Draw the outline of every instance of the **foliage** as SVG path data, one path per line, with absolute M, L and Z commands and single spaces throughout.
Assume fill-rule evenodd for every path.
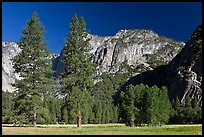
M 13 113 L 14 105 L 13 98 L 13 94 L 8 92 L 2 92 L 2 123 L 9 123 L 7 124 L 15 122 L 14 121 L 14 113 L 13 115 L 14 111 Z
M 147 59 L 147 63 L 150 64 L 151 69 L 152 68 L 157 68 L 157 67 L 162 65 L 166 65 L 167 63 L 160 59 L 157 59 L 157 55 L 153 54 L 147 54 L 145 55 Z
M 61 77 L 64 82 L 64 87 L 63 92 L 69 94 L 66 96 L 73 96 L 67 98 L 72 98 L 70 102 L 72 106 L 77 108 L 77 127 L 80 127 L 81 123 L 81 113 L 82 109 L 83 99 L 86 95 L 84 93 L 88 91 L 92 85 L 91 77 L 93 73 L 94 68 L 92 63 L 90 59 L 90 54 L 87 52 L 90 50 L 90 46 L 87 40 L 83 39 L 86 37 L 87 33 L 85 33 L 86 29 L 86 24 L 83 17 L 82 16 L 79 20 L 76 14 L 73 15 L 70 27 L 70 31 L 68 35 L 68 39 L 65 40 L 66 45 L 63 50 L 63 57 L 62 61 L 66 68 L 65 67 L 65 72 L 62 73 Z M 69 110 L 71 111 L 67 113 L 73 113 L 74 115 L 74 112 L 70 112 L 73 110 Z
M 104 102 L 111 103 L 115 100 L 116 100 L 117 97 L 116 96 L 115 97 L 116 93 L 121 85 L 123 85 L 128 78 L 128 74 L 126 73 L 117 73 L 113 74 L 104 74 L 100 76 L 102 79 L 102 80 L 94 85 L 93 90 L 91 93 L 93 97 L 94 95 L 95 100 L 103 100 Z
M 167 89 L 163 86 L 160 90 L 157 86 L 150 87 L 146 85 L 140 84 L 141 85 L 132 86 L 134 85 L 129 85 L 126 91 L 121 92 L 121 100 L 122 100 L 121 104 L 121 108 L 120 112 L 123 123 L 124 122 L 129 126 L 139 125 L 146 124 L 154 126 L 156 125 L 161 126 L 161 124 L 164 124 L 168 122 L 170 111 L 171 105 L 169 101 L 167 93 Z
M 202 123 L 202 110 L 201 106 L 198 105 L 197 99 L 195 99 L 192 101 L 191 102 L 189 96 L 186 96 L 185 103 L 184 105 L 181 105 L 179 99 L 177 95 L 174 102 L 173 100 L 172 103 L 172 108 L 173 108 L 171 113 L 169 123 L 180 124 L 193 124 L 191 123 L 197 124 Z
M 124 62 L 121 63 L 121 69 L 125 69 L 126 70 L 128 75 L 129 75 L 130 78 L 132 76 L 136 73 L 142 73 L 149 70 L 150 69 L 143 64 L 140 64 L 137 66 L 136 67 L 132 65 L 130 65 L 127 63 L 127 59 L 125 58 Z
M 13 58 L 15 72 L 20 74 L 21 80 L 16 80 L 14 85 L 17 89 L 15 92 L 15 102 L 14 107 L 16 111 L 15 114 L 18 115 L 20 119 L 24 121 L 24 120 L 28 121 L 32 120 L 33 126 L 36 126 L 36 117 L 38 109 L 42 109 L 42 100 L 44 94 L 53 90 L 52 81 L 53 83 L 52 72 L 52 63 L 49 57 L 50 53 L 45 46 L 46 44 L 43 39 L 44 32 L 43 27 L 38 17 L 36 12 L 34 12 L 30 20 L 28 20 L 25 28 L 22 35 L 19 43 L 18 44 L 23 51 Z

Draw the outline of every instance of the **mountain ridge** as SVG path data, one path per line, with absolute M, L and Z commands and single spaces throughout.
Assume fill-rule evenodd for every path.
M 89 35 L 87 36 L 90 40 L 89 42 L 91 46 L 91 50 L 90 51 L 92 54 L 92 61 L 97 65 L 95 75 L 100 75 L 103 73 L 115 73 L 119 71 L 122 63 L 126 60 L 127 60 L 127 64 L 131 66 L 136 67 L 141 64 L 145 64 L 149 70 L 152 67 L 148 64 L 154 60 L 161 61 L 159 62 L 162 63 L 168 63 L 181 49 L 186 44 L 183 42 L 175 41 L 171 39 L 165 38 L 167 37 L 162 37 L 150 30 L 122 30 L 115 34 L 115 36 L 111 36 L 103 37 L 87 34 Z M 54 69 L 58 71 L 56 72 L 61 72 L 64 70 L 62 64 L 58 64 L 58 69 L 60 70 Z M 152 54 L 156 54 L 157 51 L 158 53 L 153 57 L 155 58 L 151 57 Z M 169 51 L 161 52 L 164 50 L 168 50 L 169 48 Z M 62 58 L 62 54 L 60 54 L 59 58 Z M 150 68 L 148 68 L 148 66 L 150 66 Z
M 185 43 L 170 39 L 159 35 L 150 30 L 140 30 L 136 29 L 134 30 L 121 30 L 116 33 L 116 35 L 112 36 L 102 37 L 95 35 L 88 34 L 87 39 L 91 39 L 89 42 L 91 46 L 90 53 L 92 54 L 91 58 L 92 62 L 97 65 L 96 70 L 93 76 L 99 76 L 105 73 L 128 73 L 130 69 L 135 71 L 129 76 L 131 77 L 139 75 L 143 72 L 154 70 L 156 68 L 165 64 L 168 64 L 181 50 L 185 45 Z M 10 76 L 5 70 L 2 66 L 2 74 L 5 74 L 2 77 L 2 84 L 8 86 L 2 87 L 2 91 L 7 91 L 12 92 L 14 89 L 11 90 L 11 85 L 17 77 Z M 64 66 L 61 61 L 62 57 L 62 51 L 60 55 L 54 54 L 52 55 L 53 61 L 53 68 L 56 72 L 54 77 L 59 77 L 59 73 L 64 71 Z M 6 57 L 10 60 L 10 58 L 18 54 L 20 52 L 13 53 L 11 57 L 8 53 L 4 54 L 4 50 L 6 53 L 5 47 L 3 46 L 2 55 L 4 61 Z M 10 43 L 6 42 L 2 42 L 2 46 L 3 45 L 13 46 L 17 48 L 17 44 L 13 42 Z M 7 68 L 12 75 L 17 75 L 13 73 L 12 63 L 11 60 L 9 66 L 7 64 Z M 96 79 L 95 83 L 101 80 Z M 2 61 L 6 64 L 8 62 Z

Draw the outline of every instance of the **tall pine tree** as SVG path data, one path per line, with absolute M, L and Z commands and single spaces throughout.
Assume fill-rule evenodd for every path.
M 70 27 L 70 31 L 68 35 L 68 37 L 65 41 L 66 44 L 63 50 L 63 57 L 62 61 L 65 66 L 66 66 L 65 71 L 62 75 L 61 75 L 64 82 L 64 87 L 62 92 L 67 93 L 67 96 L 73 96 L 74 99 L 72 101 L 73 104 L 76 104 L 77 120 L 77 127 L 81 127 L 81 121 L 82 117 L 81 110 L 82 103 L 86 91 L 87 93 L 92 84 L 91 77 L 93 73 L 93 65 L 90 59 L 90 55 L 88 51 L 90 50 L 90 45 L 86 39 L 85 38 L 87 34 L 86 32 L 85 34 L 86 28 L 86 24 L 83 17 L 82 16 L 79 20 L 76 14 L 73 15 Z
M 33 12 L 31 19 L 28 20 L 25 28 L 18 44 L 22 51 L 21 53 L 16 56 L 13 60 L 14 64 L 15 72 L 20 74 L 21 80 L 16 80 L 14 85 L 17 89 L 15 93 L 16 97 L 15 107 L 16 109 L 17 115 L 24 116 L 24 119 L 32 121 L 33 126 L 36 126 L 37 116 L 37 110 L 42 108 L 43 95 L 53 90 L 52 85 L 53 80 L 52 75 L 52 64 L 50 56 L 50 53 L 45 46 L 46 44 L 43 39 L 44 32 L 44 28 L 41 23 L 38 17 L 37 12 Z

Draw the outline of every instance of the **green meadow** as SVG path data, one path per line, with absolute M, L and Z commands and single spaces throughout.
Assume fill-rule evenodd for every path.
M 7 125 L 2 125 L 2 134 L 5 135 L 202 135 L 202 126 L 201 124 L 191 125 L 166 125 L 159 127 L 127 127 L 123 124 L 89 124 L 85 125 L 82 125 L 82 127 L 77 129 L 76 125 L 39 125 L 36 127 L 15 127 Z

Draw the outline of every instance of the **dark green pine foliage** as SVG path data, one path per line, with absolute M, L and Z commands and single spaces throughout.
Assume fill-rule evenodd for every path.
M 172 105 L 175 110 L 175 111 L 179 112 L 181 109 L 180 101 L 179 100 L 178 96 L 176 96 L 175 102 L 176 103 Z
M 113 103 L 114 101 L 117 102 L 118 96 L 116 95 L 117 91 L 122 84 L 124 84 L 128 77 L 128 74 L 123 73 L 123 74 L 118 73 L 112 74 L 105 74 L 105 73 L 100 76 L 101 79 L 103 79 L 94 85 L 94 90 L 93 88 L 92 95 L 94 96 L 95 100 L 100 100 L 105 102 L 106 103 Z
M 84 124 L 93 123 L 94 119 L 93 121 L 94 118 L 94 115 L 92 111 L 93 105 L 93 99 L 91 95 L 89 94 L 91 93 L 85 92 L 85 98 L 83 100 L 83 104 L 81 105 L 82 115 L 82 123 Z
M 120 96 L 122 101 L 120 105 L 120 116 L 122 120 L 122 122 L 124 122 L 129 126 L 147 124 L 150 126 L 161 126 L 161 124 L 166 124 L 168 121 L 170 114 L 171 109 L 171 105 L 169 100 L 168 98 L 167 89 L 163 86 L 161 89 L 156 86 L 151 87 L 142 84 L 134 86 L 132 85 L 128 86 L 127 90 L 123 92 L 121 92 L 121 96 Z
M 146 117 L 147 111 L 146 113 L 146 108 L 142 107 L 146 104 L 144 102 L 146 101 L 143 96 L 145 95 L 146 88 L 145 85 L 141 84 L 139 85 L 134 86 L 132 85 L 128 86 L 127 90 L 123 92 L 121 92 L 121 99 L 122 101 L 120 106 L 120 112 L 119 114 L 121 118 L 121 121 L 119 122 L 124 122 L 129 126 L 134 126 L 134 122 L 137 125 L 141 125 L 142 123 L 146 123 Z
M 63 50 L 63 57 L 62 61 L 65 66 L 66 66 L 65 71 L 62 75 L 61 75 L 64 82 L 63 92 L 67 94 L 67 96 L 72 96 L 67 98 L 73 98 L 68 102 L 72 103 L 69 105 L 75 106 L 77 110 L 76 109 L 77 121 L 77 127 L 81 127 L 81 116 L 82 118 L 81 112 L 81 108 L 85 94 L 90 89 L 93 84 L 91 79 L 93 72 L 94 68 L 92 63 L 90 59 L 90 54 L 87 52 L 90 50 L 90 46 L 87 39 L 86 41 L 85 38 L 87 34 L 86 32 L 85 34 L 86 28 L 86 24 L 83 17 L 82 16 L 79 20 L 76 14 L 74 14 L 70 26 L 70 33 L 69 31 L 68 37 L 65 41 L 66 45 Z
M 189 124 L 193 122 L 193 109 L 191 103 L 190 97 L 188 96 L 186 96 L 185 102 L 183 110 L 184 116 L 184 122 L 185 124 Z
M 169 119 L 171 110 L 171 104 L 169 100 L 169 98 L 167 92 L 168 92 L 166 87 L 162 87 L 161 89 L 156 86 L 150 87 L 146 86 L 147 88 L 146 93 L 144 93 L 148 96 L 144 96 L 143 101 L 145 104 L 146 105 L 142 106 L 146 111 L 146 120 L 147 124 L 151 126 L 160 126 L 167 123 Z
M 45 46 L 46 44 L 43 39 L 44 32 L 45 32 L 36 12 L 33 12 L 31 19 L 27 20 L 26 26 L 20 39 L 20 42 L 17 43 L 22 50 L 22 52 L 13 58 L 14 64 L 15 72 L 20 74 L 21 80 L 16 80 L 14 85 L 17 89 L 15 93 L 16 95 L 15 104 L 16 114 L 19 115 L 19 120 L 23 120 L 26 122 L 32 121 L 33 126 L 36 126 L 37 110 L 42 108 L 42 102 L 44 98 L 43 96 L 48 92 L 52 91 L 53 87 L 52 88 L 53 82 L 52 73 L 52 64 L 50 56 L 50 53 Z
M 198 124 L 202 123 L 202 106 L 199 106 L 197 99 L 196 97 L 192 102 L 193 111 L 192 116 L 193 114 L 192 118 L 193 116 L 193 123 L 200 123 Z
M 103 102 L 102 107 L 102 117 L 101 121 L 103 124 L 108 122 L 105 120 L 107 120 L 106 118 L 107 108 L 106 103 Z
M 182 110 L 178 96 L 177 95 L 175 99 L 173 99 L 172 104 L 172 108 L 169 122 L 172 123 L 179 124 L 184 123 L 182 121 L 183 117 L 182 119 L 183 113 L 182 115 Z
M 15 122 L 13 111 L 14 107 L 13 96 L 13 94 L 8 92 L 8 91 L 6 92 L 2 92 L 2 123 L 9 124 L 11 124 Z
M 52 122 L 51 117 L 51 115 L 49 109 L 47 100 L 43 100 L 43 108 L 42 106 L 40 110 L 39 108 L 37 113 L 38 115 L 37 114 L 38 119 L 37 117 L 37 123 L 42 124 L 50 124 Z
M 72 92 L 68 91 L 68 93 L 65 99 L 65 103 L 64 104 L 67 109 L 68 115 L 68 123 L 73 124 L 75 124 L 77 119 L 77 107 L 76 100 L 74 92 Z
M 122 92 L 121 95 L 123 102 L 122 101 L 122 106 L 124 113 L 124 115 L 127 127 L 128 126 L 132 126 L 130 127 L 134 126 L 135 117 L 136 109 L 134 102 L 135 102 L 134 86 L 132 85 L 131 85 L 127 88 L 129 89 L 125 92 L 127 93 Z
M 57 124 L 61 123 L 62 115 L 61 109 L 62 101 L 59 99 L 57 97 L 55 102 L 56 102 L 55 108 L 56 116 L 56 120 Z
M 147 107 L 144 107 L 147 102 L 145 101 L 147 101 L 145 97 L 146 94 L 147 96 L 146 92 L 147 93 L 146 91 L 148 87 L 143 84 L 139 84 L 141 85 L 136 85 L 134 88 L 135 95 L 135 99 L 136 113 L 135 112 L 136 116 L 135 114 L 136 119 L 135 120 L 135 124 L 140 126 L 148 121 L 146 120 L 148 117 L 147 115 L 146 117 L 147 111 Z
M 95 125 L 96 124 L 100 124 L 102 121 L 102 105 L 101 101 L 97 101 L 99 100 L 95 101 L 95 103 L 93 109 L 94 115 L 95 113 L 94 120 Z
M 66 107 L 65 106 L 62 110 L 62 119 L 63 123 L 68 124 L 68 112 Z
M 119 113 L 118 115 L 119 109 L 118 111 L 118 106 L 113 106 L 113 116 L 112 123 L 118 123 L 119 120 L 118 119 Z
M 57 124 L 61 123 L 61 118 L 62 120 L 61 115 L 62 115 L 61 112 L 61 102 L 63 102 L 59 99 L 55 97 L 49 97 L 48 103 L 48 107 L 50 115 L 52 125 L 53 124 Z
M 170 115 L 172 110 L 172 106 L 169 100 L 168 95 L 168 91 L 166 87 L 164 85 L 159 91 L 158 95 L 160 100 L 159 101 L 159 109 L 158 113 L 159 121 L 159 126 L 162 126 L 160 125 L 165 124 L 169 122 Z
M 172 101 L 172 110 L 169 122 L 171 124 L 192 124 L 190 123 L 198 124 L 202 123 L 202 110 L 201 106 L 199 106 L 196 98 L 191 101 L 189 97 L 190 96 L 186 96 L 184 104 L 180 104 L 179 98 L 176 95 L 175 101 Z

